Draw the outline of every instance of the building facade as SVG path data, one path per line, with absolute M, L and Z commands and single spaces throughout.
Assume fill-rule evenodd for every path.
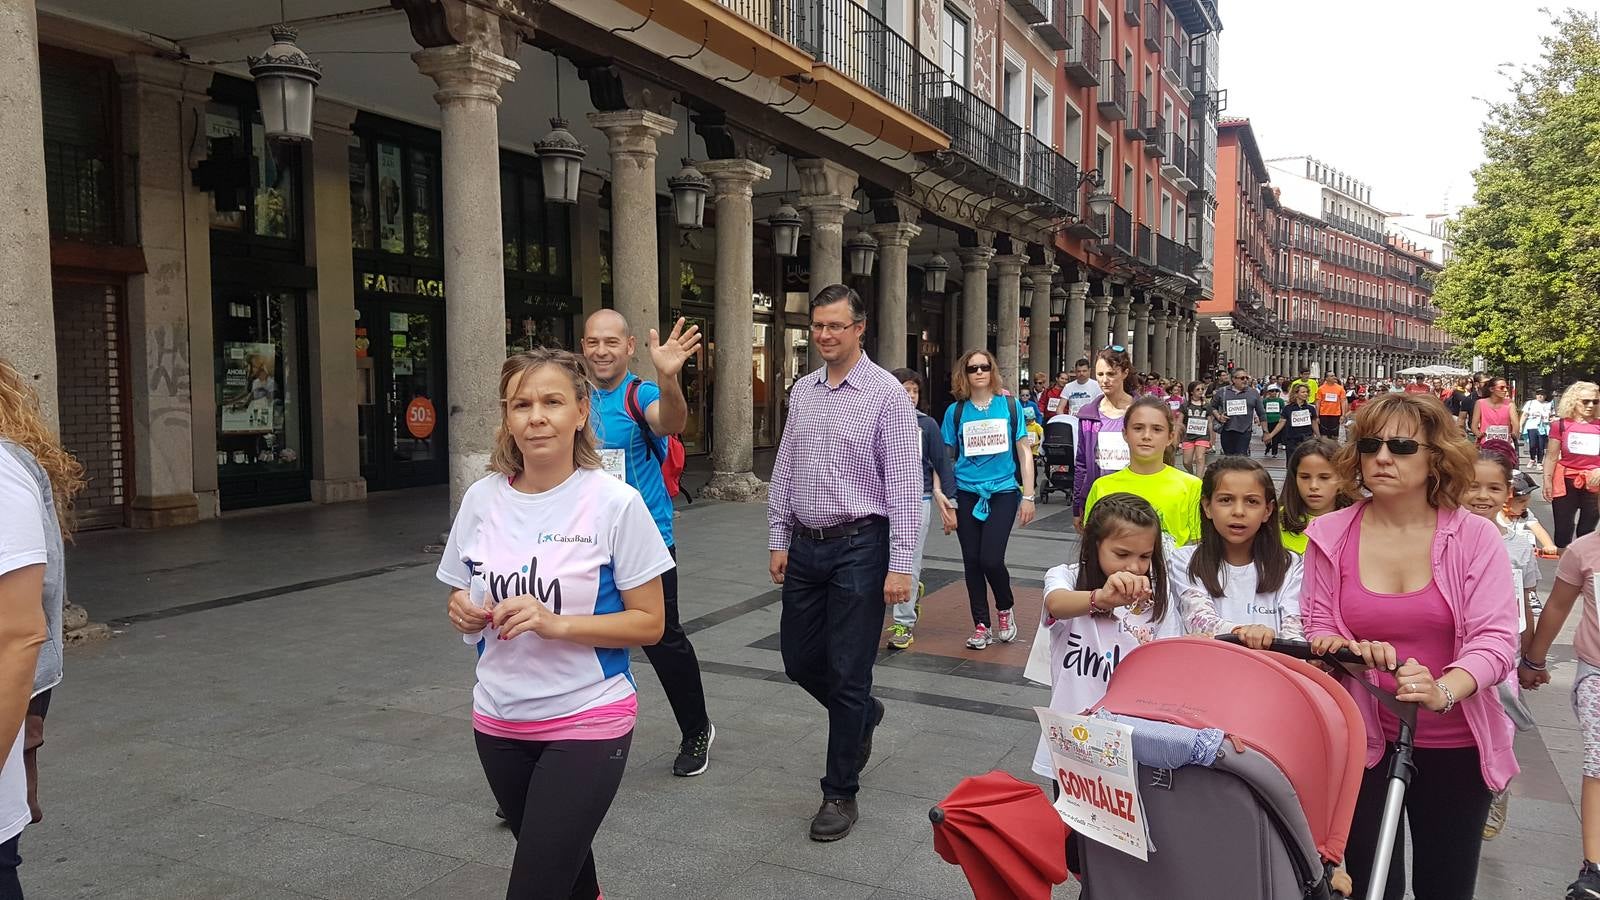
M 359 501 L 371 491 L 449 482 L 455 497 L 482 471 L 497 414 L 496 381 L 503 353 L 535 345 L 574 346 L 585 315 L 613 306 L 642 334 L 682 316 L 702 326 L 709 342 L 682 374 L 691 412 L 683 443 L 715 470 L 710 493 L 740 499 L 759 494 L 752 455 L 780 437 L 788 388 L 810 368 L 807 298 L 824 284 L 845 280 L 872 303 L 868 348 L 878 363 L 921 370 L 937 406 L 948 398 L 949 368 L 965 348 L 991 348 L 1012 385 L 1113 344 L 1130 348 L 1140 370 L 1192 375 L 1199 305 L 1211 298 L 1217 181 L 1218 13 L 1210 0 L 812 0 L 784 7 L 738 0 L 399 1 L 394 9 L 334 0 L 288 23 L 323 68 L 309 143 L 268 141 L 243 58 L 264 48 L 276 12 L 190 0 L 131 0 L 111 20 L 95 0 L 60 0 L 37 12 L 25 1 L 12 82 L 39 85 L 37 129 L 0 135 L 0 149 L 46 189 L 48 228 L 21 210 L 0 219 L 49 250 L 15 260 L 47 288 L 29 307 L 7 308 L 0 352 L 36 376 L 67 443 L 89 466 L 86 523 L 156 528 L 274 503 Z M 549 202 L 536 143 L 558 116 L 586 151 L 575 203 Z M 684 222 L 669 179 L 683 156 L 711 182 L 702 222 Z M 785 256 L 769 218 L 783 205 L 803 214 L 799 252 Z

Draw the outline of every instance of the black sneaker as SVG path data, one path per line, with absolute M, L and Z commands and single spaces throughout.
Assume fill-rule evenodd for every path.
M 715 737 L 714 725 L 708 722 L 705 730 L 693 736 L 686 738 L 681 742 L 679 752 L 673 763 L 673 775 L 680 777 L 688 777 L 700 775 L 707 770 L 709 763 L 709 749 Z
M 1595 900 L 1600 897 L 1600 868 L 1586 860 L 1581 866 L 1579 876 L 1568 888 L 1565 896 L 1566 900 Z
M 858 772 L 865 769 L 871 756 L 873 747 L 873 739 L 876 727 L 882 722 L 886 711 L 885 706 L 881 701 L 874 697 L 869 697 L 873 705 L 861 745 L 858 757 L 859 761 Z

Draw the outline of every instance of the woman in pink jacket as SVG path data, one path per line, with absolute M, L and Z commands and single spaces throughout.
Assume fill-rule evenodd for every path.
M 1517 653 L 1516 610 L 1503 600 L 1513 592 L 1509 560 L 1494 524 L 1457 506 L 1457 499 L 1472 479 L 1475 451 L 1441 405 L 1428 395 L 1386 394 L 1363 406 L 1334 465 L 1359 503 L 1317 519 L 1308 529 L 1302 609 L 1306 633 L 1319 651 L 1348 647 L 1370 663 L 1364 677 L 1398 699 L 1422 706 L 1415 734 L 1416 773 L 1405 800 L 1413 857 L 1412 889 L 1418 900 L 1469 900 L 1473 895 L 1484 826 L 1493 792 L 1503 789 L 1518 769 L 1512 750 L 1512 725 L 1501 712 L 1493 687 L 1513 669 Z M 1388 773 L 1389 743 L 1397 737 L 1398 721 L 1357 685 L 1347 685 L 1367 724 L 1367 766 L 1354 815 L 1345 859 L 1358 896 L 1365 896 L 1376 845 Z M 1406 887 L 1403 841 L 1396 835 L 1385 898 L 1400 900 Z

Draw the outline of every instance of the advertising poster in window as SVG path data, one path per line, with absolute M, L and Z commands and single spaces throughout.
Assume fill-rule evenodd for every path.
M 279 396 L 276 378 L 277 346 L 272 343 L 239 342 L 224 344 L 224 401 L 221 408 L 221 430 L 223 434 L 268 434 L 275 430 L 275 409 Z
M 378 214 L 379 218 L 379 245 L 381 250 L 392 253 L 403 253 L 405 249 L 404 208 L 401 149 L 393 144 L 378 143 L 377 148 Z

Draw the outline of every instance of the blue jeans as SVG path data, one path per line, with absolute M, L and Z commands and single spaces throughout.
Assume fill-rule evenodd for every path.
M 852 536 L 820 541 L 796 534 L 791 543 L 782 590 L 780 645 L 786 674 L 828 710 L 829 732 L 825 777 L 820 781 L 824 799 L 852 799 L 858 791 L 859 753 L 869 720 L 873 668 L 885 614 L 883 590 L 888 571 L 890 530 L 888 520 L 879 520 Z
M 0 900 L 23 900 L 23 893 L 18 873 L 20 862 L 19 846 L 20 834 L 0 844 Z
M 920 600 L 919 588 L 926 535 L 931 516 L 932 500 L 931 494 L 923 497 L 921 509 L 921 523 L 917 538 L 916 547 L 912 565 L 912 591 L 911 598 L 905 602 L 892 605 L 893 622 L 910 628 L 915 626 L 917 619 L 917 605 Z

